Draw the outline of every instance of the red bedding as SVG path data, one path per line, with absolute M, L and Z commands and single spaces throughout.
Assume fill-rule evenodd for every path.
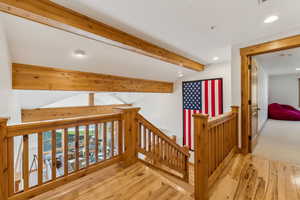
M 296 121 L 300 121 L 300 111 L 291 106 L 287 105 L 278 104 L 276 103 L 272 103 L 274 104 L 270 104 L 268 108 L 268 114 L 270 119 L 283 120 Z

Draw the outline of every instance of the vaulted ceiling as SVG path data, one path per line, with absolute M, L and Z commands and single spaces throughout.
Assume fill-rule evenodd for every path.
M 230 60 L 230 45 L 255 40 L 266 36 L 289 31 L 294 28 L 300 26 L 300 0 L 268 0 L 261 4 L 262 0 L 229 0 L 225 1 L 213 0 L 120 0 L 51 0 L 123 30 L 177 52 L 191 57 L 205 64 L 214 62 L 212 58 L 216 56 L 220 57 L 219 62 L 226 60 Z M 275 24 L 264 24 L 263 22 L 266 17 L 272 15 L 278 15 L 280 19 Z M 213 31 L 210 27 L 214 27 Z
M 213 0 L 129 0 L 52 0 L 52 1 L 91 17 L 153 43 L 205 64 L 227 61 L 231 59 L 231 45 L 252 41 L 267 36 L 290 31 L 300 27 L 300 0 L 268 0 L 260 5 L 261 0 L 244 1 L 236 0 L 225 1 Z M 11 15 L 0 13 L 0 18 L 6 29 L 12 61 L 21 63 L 92 72 L 118 75 L 156 80 L 173 81 L 179 78 L 178 73 L 188 76 L 194 74 L 194 71 L 145 56 L 85 38 Z M 84 59 L 77 59 L 72 56 L 72 52 L 77 49 L 85 50 L 88 56 Z M 264 24 L 263 21 L 266 17 L 274 14 L 279 16 L 279 20 L 272 24 Z M 217 62 L 212 59 L 216 56 L 220 58 Z

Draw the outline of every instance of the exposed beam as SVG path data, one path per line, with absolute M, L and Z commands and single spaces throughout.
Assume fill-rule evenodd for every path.
M 47 0 L 0 0 L 0 10 L 7 13 L 11 14 L 37 22 L 56 28 L 60 29 L 99 41 L 103 41 L 109 44 L 145 55 L 187 68 L 192 70 L 201 71 L 204 69 L 204 65 L 183 56 L 177 54 L 165 49 L 122 31 L 69 9 Z
M 109 92 L 139 92 L 162 93 L 173 93 L 173 83 L 169 82 L 157 81 L 148 80 L 109 75 L 85 72 L 66 70 L 55 68 L 46 67 L 22 64 L 12 63 L 12 69 L 13 89 L 30 90 L 52 90 L 75 91 L 86 91 Z
M 116 113 L 118 111 L 114 108 L 117 108 L 127 106 L 131 106 L 131 104 L 117 104 L 113 105 L 91 106 L 68 107 L 47 108 L 29 109 L 23 109 L 21 110 L 22 118 L 22 122 L 32 122 L 48 120 L 61 119 L 78 117 L 95 115 Z

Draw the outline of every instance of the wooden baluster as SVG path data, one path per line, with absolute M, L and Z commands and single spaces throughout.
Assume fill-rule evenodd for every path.
M 153 157 L 152 160 L 153 158 L 153 163 L 156 164 L 156 136 L 153 132 L 152 137 L 152 142 L 153 144 L 152 149 L 152 153 Z
M 24 191 L 27 191 L 29 188 L 29 146 L 28 135 L 24 135 L 23 138 L 23 163 L 22 161 L 23 167 L 22 165 L 23 173 L 24 187 Z
M 184 174 L 183 178 L 188 184 L 189 182 L 189 157 L 184 155 L 183 155 L 184 157 L 184 161 L 183 159 L 184 166 L 183 166 L 185 170 L 185 174 Z M 189 148 L 188 146 L 184 146 L 185 151 L 188 152 L 189 152 Z
M 211 175 L 213 166 L 212 162 L 213 158 L 212 160 L 213 155 L 213 151 L 212 148 L 213 150 L 212 140 L 212 136 L 210 131 L 208 129 L 208 137 L 207 135 L 208 139 L 208 148 L 209 152 L 208 163 L 208 171 L 209 175 Z
M 216 148 L 215 140 L 215 136 L 214 129 L 209 129 L 209 134 L 211 134 L 212 138 L 212 144 L 211 142 L 212 148 L 212 159 L 211 157 L 212 161 L 212 173 L 215 169 L 216 165 L 215 159 L 216 151 L 215 146 Z
M 95 124 L 95 159 L 96 163 L 98 162 L 99 158 L 98 159 L 99 149 L 99 128 L 98 124 Z
M 138 147 L 138 148 L 142 148 L 141 137 L 142 128 L 142 124 L 140 123 L 138 123 L 138 133 L 137 131 L 138 145 L 137 143 Z
M 215 170 L 217 168 L 219 163 L 218 162 L 218 140 L 216 127 L 214 127 L 213 130 L 215 141 L 214 139 L 215 151 L 215 168 L 214 166 Z
M 89 125 L 86 125 L 85 134 L 85 153 L 86 167 L 90 166 L 89 165 Z
M 41 132 L 39 133 L 38 134 L 38 185 L 42 185 L 43 181 L 43 133 Z
M 14 137 L 9 137 L 7 140 L 7 148 L 5 152 L 6 154 L 7 152 L 7 168 L 8 186 L 8 196 L 14 195 L 13 194 L 15 190 L 15 182 L 14 178 L 15 176 L 14 169 L 15 171 L 14 162 Z
M 115 147 L 114 143 L 115 129 L 114 131 L 115 127 L 114 129 L 115 125 L 114 127 L 114 121 L 110 122 L 112 123 L 112 129 L 111 134 L 112 132 L 111 141 L 111 157 L 114 157 L 114 145 Z
M 195 160 L 195 173 L 194 178 L 195 184 L 195 199 L 198 200 L 208 200 L 208 153 L 207 149 L 208 141 L 208 115 L 196 114 L 192 116 L 194 116 L 194 138 Z
M 239 136 L 238 138 L 239 132 L 239 107 L 237 106 L 231 106 L 232 110 L 232 111 L 235 115 L 234 128 L 234 135 L 235 141 L 235 145 L 238 149 L 239 141 Z
M 65 128 L 63 133 L 64 149 L 64 176 L 67 176 L 68 174 L 68 128 Z
M 159 149 L 158 153 L 159 152 L 158 158 L 160 162 L 162 159 L 162 154 L 163 156 L 162 151 L 162 141 L 160 137 L 158 137 Z
M 123 152 L 123 124 L 122 120 L 119 120 L 118 123 L 118 153 L 120 156 Z
M 52 180 L 55 180 L 56 178 L 56 165 L 57 167 L 56 162 L 56 130 L 53 130 L 52 133 Z
M 217 126 L 215 127 L 216 135 L 216 142 L 217 148 L 216 146 L 217 152 L 216 158 L 217 162 L 217 168 L 219 166 L 220 162 L 220 139 L 219 135 L 220 137 L 219 132 L 219 126 Z
M 144 150 L 147 151 L 147 129 L 144 125 L 144 138 L 143 136 L 144 140 Z
M 79 137 L 79 128 L 77 125 L 75 128 L 75 153 L 76 151 L 75 155 L 76 153 L 75 160 L 75 164 L 76 170 L 74 171 L 78 171 L 79 169 L 79 163 L 80 155 L 79 148 L 80 150 Z
M 151 144 L 152 146 L 151 141 L 151 132 L 148 128 L 148 151 L 150 156 L 151 152 Z
M 108 123 L 104 122 L 103 127 L 103 138 L 102 136 L 103 140 L 103 147 L 102 151 L 103 155 L 103 160 L 106 160 L 107 154 L 107 124 Z

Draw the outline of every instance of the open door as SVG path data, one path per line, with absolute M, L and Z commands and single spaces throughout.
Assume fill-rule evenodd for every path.
M 258 103 L 258 72 L 258 68 L 256 63 L 254 59 L 251 59 L 250 71 L 251 75 L 251 101 L 250 103 L 251 107 L 250 109 L 252 121 L 251 119 L 251 129 L 249 138 L 250 142 L 249 149 L 250 147 L 250 152 L 253 152 L 254 149 L 257 144 L 258 128 L 258 114 L 259 110 Z

